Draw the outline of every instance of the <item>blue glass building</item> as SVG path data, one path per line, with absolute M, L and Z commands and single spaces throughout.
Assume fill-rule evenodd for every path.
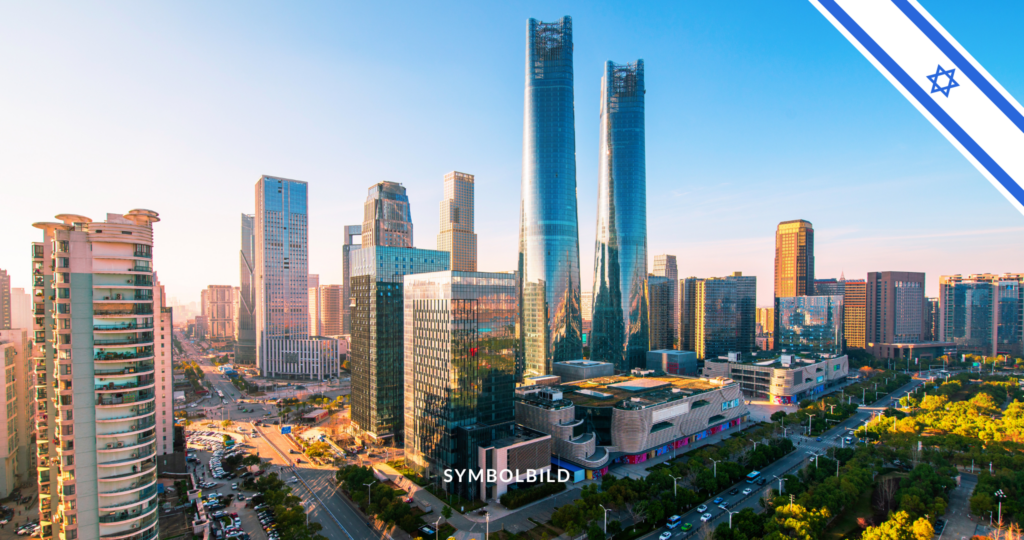
M 592 359 L 614 363 L 619 370 L 626 371 L 646 365 L 646 354 L 650 347 L 647 283 L 647 257 L 644 80 L 643 60 L 625 64 L 606 63 L 602 84 L 600 134 L 600 154 L 592 329 L 589 339 Z
M 579 245 L 576 187 L 573 72 L 573 48 L 571 18 L 567 16 L 554 23 L 544 23 L 530 18 L 527 29 L 526 77 L 519 262 L 521 335 L 523 356 L 517 369 L 517 376 L 551 373 L 552 362 L 582 358 L 582 323 L 580 306 Z
M 775 344 L 776 350 L 787 353 L 804 354 L 809 353 L 843 355 L 843 296 L 798 296 L 796 297 L 776 297 L 775 302 Z

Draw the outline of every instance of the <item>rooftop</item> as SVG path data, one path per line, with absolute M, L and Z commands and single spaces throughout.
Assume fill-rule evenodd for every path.
M 491 446 L 497 449 L 512 446 L 516 444 L 551 436 L 547 434 L 536 431 L 517 425 L 515 429 L 515 435 L 497 440 L 492 442 Z
M 563 393 L 563 398 L 578 406 L 617 406 L 621 408 L 632 408 L 649 406 L 685 398 L 721 388 L 733 382 L 729 380 L 715 380 L 703 378 L 679 377 L 674 376 L 654 377 L 610 376 L 577 381 L 559 386 Z M 622 402 L 629 400 L 629 405 Z
M 737 361 L 731 361 L 726 357 L 719 357 L 715 359 L 707 359 L 706 362 L 719 363 L 728 363 L 746 365 L 754 365 L 764 367 L 770 367 L 780 369 L 797 369 L 830 359 L 841 358 L 846 355 L 816 354 L 777 354 L 775 355 L 760 355 L 748 357 L 743 357 Z M 783 357 L 790 357 L 790 364 L 783 363 Z

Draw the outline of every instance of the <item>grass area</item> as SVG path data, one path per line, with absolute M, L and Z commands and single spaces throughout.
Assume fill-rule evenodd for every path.
M 395 469 L 400 474 L 407 478 L 419 486 L 423 487 L 427 485 L 428 481 L 420 475 L 416 474 L 413 470 L 406 466 L 404 458 L 387 462 L 386 463 L 387 465 Z
M 444 491 L 438 491 L 435 485 L 428 485 L 425 489 L 442 501 L 451 506 L 454 511 L 462 513 L 471 512 L 487 505 L 484 501 L 476 500 L 470 501 Z M 435 510 L 439 512 L 440 508 Z
M 855 503 L 843 511 L 829 530 L 825 533 L 824 538 L 828 540 L 840 540 L 860 535 L 860 528 L 857 522 L 858 518 L 870 518 L 873 512 L 871 504 L 873 489 L 863 492 Z

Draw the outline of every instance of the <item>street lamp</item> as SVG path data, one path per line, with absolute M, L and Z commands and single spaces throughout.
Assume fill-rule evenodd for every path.
M 375 480 L 369 483 L 364 483 L 364 484 L 368 489 L 368 501 L 367 510 L 369 513 L 369 508 L 371 504 L 372 500 L 372 494 L 370 488 L 373 484 L 377 482 L 377 480 Z
M 783 479 L 782 477 L 777 475 L 772 475 L 775 477 L 772 479 L 778 479 L 779 481 L 779 490 L 780 494 L 784 494 L 784 488 Z
M 485 540 L 488 540 L 489 534 L 489 513 L 488 511 L 485 515 L 486 520 L 485 529 Z
M 673 496 L 676 497 L 677 495 L 677 483 L 680 478 L 678 478 L 674 476 L 669 474 L 670 477 L 673 478 Z
M 816 466 L 816 470 L 818 467 L 818 458 L 819 458 L 825 455 L 824 454 L 812 453 L 812 457 L 814 457 L 814 461 Z
M 727 508 L 723 510 L 725 510 L 725 511 L 729 513 L 729 527 L 731 530 L 732 526 L 732 515 L 735 513 L 739 513 L 731 511 Z
M 435 540 L 438 540 L 439 530 L 439 523 L 443 517 L 444 516 L 439 516 L 437 520 L 435 522 Z
M 604 528 L 603 530 L 606 535 L 607 531 L 607 516 L 608 510 L 604 506 L 599 504 L 599 505 L 602 509 L 604 512 Z
M 1002 489 L 1000 489 L 994 494 L 999 500 L 998 505 L 998 519 L 997 523 L 1000 527 L 1002 523 L 1001 516 L 1001 507 L 1002 499 L 1006 498 Z
M 717 464 L 719 461 L 712 458 L 709 458 L 710 460 L 714 462 L 714 477 L 717 478 Z

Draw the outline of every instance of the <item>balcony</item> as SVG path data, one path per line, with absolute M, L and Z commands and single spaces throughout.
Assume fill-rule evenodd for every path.
M 111 406 L 143 402 L 150 400 L 155 398 L 155 393 L 151 391 L 138 391 L 127 393 L 121 396 L 115 396 L 103 395 L 97 397 L 97 406 Z
M 134 529 L 127 531 L 121 531 L 100 536 L 100 540 L 154 540 L 157 536 L 157 532 L 154 526 L 157 521 L 157 517 L 153 516 L 142 520 L 138 529 Z M 134 532 L 137 530 L 142 530 L 145 532 Z
M 152 258 L 152 253 L 151 251 L 143 250 L 135 250 L 134 253 L 134 257 L 143 258 Z
M 146 363 L 142 364 L 138 364 L 135 366 L 119 369 L 99 370 L 94 370 L 94 374 L 97 376 L 111 376 L 133 374 L 144 374 L 154 372 L 154 364 L 150 363 Z
M 123 523 L 133 521 L 141 518 L 156 511 L 158 506 L 156 501 L 152 501 L 151 503 L 141 508 L 134 509 L 129 511 L 111 512 L 110 515 L 102 516 L 98 519 L 100 523 L 107 524 Z
M 144 315 L 153 315 L 152 305 L 136 305 L 128 308 L 114 307 L 109 307 L 102 304 L 94 306 L 94 317 L 118 317 Z
M 129 429 L 117 432 L 101 433 L 96 433 L 96 438 L 109 437 L 113 437 L 142 432 L 156 425 L 155 418 L 150 417 L 140 420 L 134 424 L 131 425 Z
M 125 322 L 127 323 L 111 324 L 97 324 L 93 325 L 94 331 L 125 331 L 143 329 L 153 329 L 153 323 Z
M 110 452 L 130 449 L 147 444 L 156 440 L 156 435 L 150 435 L 138 437 L 136 441 L 119 441 L 115 443 L 107 443 L 105 448 L 100 448 L 97 452 Z
M 131 414 L 115 417 L 96 418 L 96 422 L 98 423 L 122 421 L 134 418 L 138 418 L 147 416 L 155 412 L 155 408 L 152 403 L 147 406 L 143 406 L 137 411 Z
M 157 479 L 155 475 L 147 479 L 141 478 L 133 483 L 128 487 L 118 489 L 104 492 L 99 492 L 99 496 L 115 496 L 125 494 L 130 492 L 144 489 L 156 483 Z
M 144 380 L 133 383 L 116 384 L 111 382 L 104 385 L 94 387 L 96 392 L 123 392 L 127 390 L 138 388 L 143 388 L 155 385 L 155 379 L 151 378 L 146 379 L 148 380 Z
M 142 461 L 155 456 L 156 452 L 155 446 L 148 449 L 143 449 L 143 451 L 133 453 L 132 457 L 122 459 L 113 461 L 101 462 L 103 461 L 97 462 L 97 467 L 112 467 L 125 465 Z
M 137 336 L 126 336 L 112 339 L 98 340 L 94 340 L 94 346 L 102 347 L 119 346 L 152 343 L 154 340 L 153 334 L 149 333 Z
M 133 267 L 128 269 L 129 271 L 138 272 L 152 272 L 152 268 L 147 262 L 143 261 L 137 261 Z
M 150 461 L 150 462 L 132 466 L 133 471 L 110 476 L 98 478 L 101 481 L 110 481 L 129 478 L 141 475 L 156 470 L 156 465 L 154 461 Z
M 94 361 L 127 361 L 152 358 L 154 354 L 151 347 L 138 347 L 136 352 L 113 352 L 105 351 L 96 353 L 94 357 Z
M 152 485 L 138 492 L 137 496 L 127 501 L 123 501 L 106 506 L 102 506 L 99 508 L 100 512 L 110 512 L 118 510 L 143 503 L 157 495 L 157 486 Z

